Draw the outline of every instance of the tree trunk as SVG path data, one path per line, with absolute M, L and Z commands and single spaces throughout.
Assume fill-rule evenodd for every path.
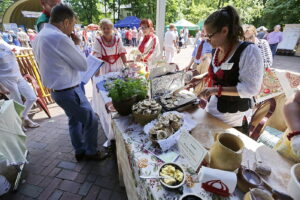
M 219 0 L 218 3 L 218 9 L 222 8 L 221 7 L 221 2 L 224 0 Z
M 118 0 L 118 20 L 120 20 L 120 8 L 121 4 L 120 0 Z
M 115 20 L 116 22 L 115 17 L 115 12 L 116 14 L 115 9 L 116 9 L 115 6 L 115 0 L 113 0 L 113 22 L 115 25 Z
M 107 4 L 106 0 L 104 0 L 105 13 L 105 17 L 107 17 Z

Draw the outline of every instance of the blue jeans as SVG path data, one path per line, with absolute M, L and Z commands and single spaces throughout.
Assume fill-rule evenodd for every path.
M 276 51 L 277 49 L 278 43 L 274 44 L 271 44 L 269 45 L 272 53 L 273 57 L 276 55 Z
M 75 88 L 67 91 L 59 92 L 51 92 L 52 97 L 55 101 L 65 112 L 68 117 L 69 121 L 69 132 L 71 139 L 72 144 L 75 150 L 75 154 L 80 154 L 84 153 L 87 155 L 91 155 L 96 154 L 97 150 L 97 145 L 98 123 L 98 118 L 80 87 Z

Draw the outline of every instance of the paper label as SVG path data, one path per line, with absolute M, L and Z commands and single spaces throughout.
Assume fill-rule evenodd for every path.
M 221 65 L 221 69 L 224 70 L 231 70 L 233 66 L 234 63 L 224 63 Z
M 197 171 L 203 160 L 208 152 L 207 151 L 195 138 L 186 131 L 184 131 L 179 138 L 177 142 L 178 147 L 179 149 L 180 155 L 186 158 L 192 168 L 196 171 Z
M 81 83 L 82 81 L 85 85 L 91 78 L 99 69 L 104 63 L 103 61 L 90 54 L 87 58 L 87 67 L 88 65 L 87 71 L 83 72 L 82 71 L 81 78 Z

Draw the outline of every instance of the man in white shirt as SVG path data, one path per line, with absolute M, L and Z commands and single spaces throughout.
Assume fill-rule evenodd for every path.
M 28 83 L 23 77 L 20 72 L 19 66 L 16 58 L 14 53 L 17 49 L 19 50 L 23 48 L 10 45 L 0 38 L 0 84 L 6 87 L 9 91 L 9 97 L 20 104 L 26 106 L 22 114 L 22 127 L 23 131 L 26 131 L 26 128 L 35 128 L 39 127 L 39 124 L 32 121 L 28 116 L 28 114 L 32 107 L 35 102 L 36 102 L 37 98 L 35 93 Z M 24 103 L 22 97 L 26 98 Z
M 189 35 L 189 31 L 187 27 L 184 27 L 183 32 L 184 30 L 183 34 L 184 32 L 184 38 L 183 36 L 184 40 L 184 45 L 186 49 L 187 47 Z
M 20 31 L 17 33 L 18 40 L 20 41 L 22 47 L 29 47 L 29 42 L 28 44 L 29 40 L 29 35 L 28 37 L 27 33 L 24 32 L 22 28 L 17 29 Z
M 174 55 L 176 51 L 177 47 L 176 42 L 176 38 L 177 40 L 176 34 L 174 30 L 175 30 L 175 26 L 172 24 L 170 24 L 169 29 L 165 34 L 164 43 L 164 48 L 166 56 L 166 62 L 168 63 L 172 63 L 173 61 Z
M 50 88 L 52 97 L 56 102 L 65 112 L 69 119 L 69 131 L 72 144 L 75 150 L 75 158 L 79 161 L 85 158 L 89 160 L 101 160 L 108 156 L 105 154 L 101 154 L 97 149 L 98 118 L 92 109 L 87 99 L 79 85 L 81 81 L 80 78 L 80 71 L 87 71 L 87 62 L 85 57 L 80 51 L 80 39 L 73 34 L 74 27 L 76 20 L 75 14 L 71 8 L 63 4 L 59 4 L 52 9 L 50 17 L 50 24 L 46 23 L 33 42 L 33 48 L 36 59 L 40 67 L 40 71 L 43 83 L 46 87 Z
M 196 34 L 195 41 L 195 43 L 194 43 L 196 47 L 197 43 L 197 42 L 200 38 L 201 40 L 201 32 L 203 32 L 199 29 Z

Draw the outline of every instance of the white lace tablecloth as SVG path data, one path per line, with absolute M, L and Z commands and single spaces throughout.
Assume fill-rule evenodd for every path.
M 108 93 L 107 91 L 99 90 L 97 87 L 97 83 L 98 83 L 104 80 L 111 75 L 115 75 L 115 73 L 110 73 L 110 74 L 103 76 L 96 77 L 94 76 L 92 80 L 93 88 L 92 109 L 98 114 L 102 127 L 107 138 L 108 139 L 104 146 L 110 146 L 110 141 L 115 138 L 114 137 L 114 133 L 113 133 L 111 124 L 112 122 L 112 118 L 111 114 L 106 111 L 105 104 L 109 102 L 111 102 L 111 98 L 107 97 Z
M 113 126 L 116 136 L 116 142 L 119 172 L 126 188 L 128 199 L 133 200 L 178 200 L 181 194 L 174 192 L 170 192 L 164 189 L 158 179 L 141 179 L 139 176 L 143 175 L 148 176 L 154 176 L 158 175 L 158 169 L 164 162 L 160 160 L 148 151 L 144 149 L 145 145 L 149 140 L 148 136 L 143 132 L 143 128 L 139 125 L 133 123 L 131 117 L 121 117 L 113 120 Z M 189 193 L 193 192 L 201 196 L 204 200 L 209 200 L 213 199 L 213 195 L 204 191 L 199 183 L 197 174 L 193 172 L 193 169 L 188 165 L 186 160 L 182 157 L 179 157 L 176 161 L 176 163 L 180 164 L 185 170 L 191 183 L 190 188 L 185 183 L 183 190 L 184 193 Z M 236 199 L 234 196 L 230 199 Z M 227 200 L 231 198 L 223 198 Z

